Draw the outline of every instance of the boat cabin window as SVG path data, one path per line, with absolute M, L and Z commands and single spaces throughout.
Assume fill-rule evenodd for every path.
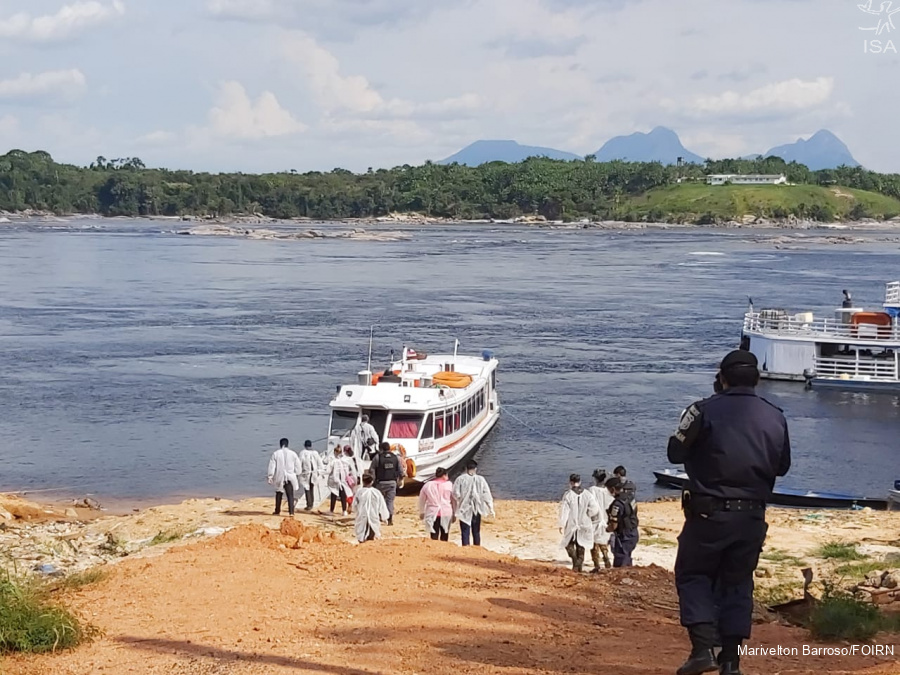
M 424 426 L 421 438 L 424 439 L 432 439 L 434 436 L 434 428 L 433 415 L 429 414 L 425 420 Z
M 419 430 L 424 416 L 416 414 L 394 414 L 391 419 L 388 435 L 390 439 L 417 439 L 419 436 Z
M 441 438 L 445 436 L 444 419 L 444 411 L 439 411 L 434 414 L 434 438 Z
M 349 436 L 350 431 L 356 426 L 359 418 L 359 413 L 355 410 L 334 410 L 332 414 L 331 427 L 330 435 L 342 437 Z
M 362 413 L 369 416 L 369 422 L 374 428 L 380 439 L 384 439 L 388 415 L 388 411 L 381 409 L 363 409 Z

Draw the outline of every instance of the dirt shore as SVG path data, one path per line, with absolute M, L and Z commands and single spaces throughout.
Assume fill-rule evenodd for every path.
M 497 502 L 498 517 L 485 525 L 483 550 L 424 540 L 413 498 L 400 498 L 395 527 L 385 529 L 385 539 L 359 546 L 353 540 L 351 520 L 301 512 L 290 526 L 271 514 L 272 500 L 194 500 L 119 517 L 64 511 L 7 499 L 0 503 L 13 518 L 0 525 L 0 544 L 8 567 L 14 559 L 17 569 L 52 565 L 56 574 L 103 564 L 111 571 L 105 580 L 64 596 L 64 600 L 103 632 L 103 638 L 74 652 L 46 657 L 7 657 L 4 666 L 9 675 L 108 673 L 232 674 L 293 672 L 356 675 L 372 673 L 673 673 L 688 645 L 677 619 L 677 605 L 671 573 L 681 516 L 675 502 L 641 504 L 642 540 L 635 559 L 643 567 L 581 576 L 566 569 L 555 521 L 556 504 L 513 501 Z M 827 542 L 853 543 L 872 562 L 900 558 L 900 513 L 773 511 L 759 584 L 799 596 L 800 568 L 811 565 L 818 576 L 831 574 L 836 563 L 817 557 L 818 547 Z M 813 645 L 806 631 L 772 622 L 756 626 L 752 645 L 799 647 L 799 656 L 747 657 L 743 672 L 790 674 L 828 672 L 883 674 L 900 672 L 900 636 L 878 636 L 876 643 L 894 645 L 897 658 L 803 656 L 803 645 Z

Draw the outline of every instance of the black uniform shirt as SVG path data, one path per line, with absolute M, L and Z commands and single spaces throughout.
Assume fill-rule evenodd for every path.
M 668 445 L 668 460 L 675 464 L 683 464 L 689 477 L 688 489 L 693 493 L 728 499 L 743 499 L 769 501 L 776 477 L 785 476 L 791 466 L 791 452 L 787 423 L 781 410 L 756 394 L 753 388 L 736 387 L 693 404 L 683 414 L 678 430 L 670 439 Z

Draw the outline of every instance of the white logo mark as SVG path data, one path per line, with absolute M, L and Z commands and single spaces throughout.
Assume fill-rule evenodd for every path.
M 873 31 L 876 36 L 881 35 L 884 31 L 890 32 L 896 29 L 893 19 L 893 15 L 900 12 L 900 8 L 892 10 L 893 0 L 886 0 L 882 1 L 878 9 L 873 8 L 874 0 L 868 0 L 867 4 L 863 5 L 857 5 L 860 10 L 868 14 L 878 17 L 878 22 L 876 26 L 872 27 L 861 27 L 860 30 Z

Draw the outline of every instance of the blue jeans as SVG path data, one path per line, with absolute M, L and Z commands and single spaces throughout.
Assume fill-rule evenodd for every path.
M 472 518 L 471 526 L 461 521 L 460 522 L 460 526 L 462 542 L 463 546 L 470 546 L 470 535 L 475 546 L 481 546 L 481 541 L 480 534 L 481 516 L 476 514 Z

